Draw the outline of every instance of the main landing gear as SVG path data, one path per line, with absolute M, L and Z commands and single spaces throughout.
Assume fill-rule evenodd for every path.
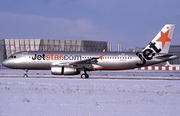
M 85 73 L 81 74 L 81 78 L 86 79 L 84 78 L 89 78 L 89 75 L 87 74 L 85 69 L 84 68 L 84 72 Z
M 83 74 L 82 73 L 81 78 L 86 79 L 84 78 L 89 78 L 89 75 L 87 74 Z
M 25 72 L 23 77 L 27 78 L 28 76 L 27 71 L 28 73 L 28 69 L 25 69 Z

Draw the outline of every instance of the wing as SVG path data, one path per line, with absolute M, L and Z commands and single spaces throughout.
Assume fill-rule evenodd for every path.
M 96 59 L 101 59 L 102 61 L 102 57 L 105 55 L 103 55 L 99 57 L 95 57 L 91 58 L 78 61 L 70 62 L 68 63 L 58 62 L 59 63 L 55 62 L 57 63 L 51 65 L 55 65 L 66 66 L 71 66 L 77 68 L 84 68 L 91 69 L 93 67 L 92 64 L 97 64 L 98 60 Z
M 80 60 L 82 61 L 77 61 L 69 63 L 69 65 L 73 66 L 77 68 L 86 68 L 91 69 L 92 68 L 92 64 L 97 64 L 98 61 L 96 60 L 100 58 L 89 58 L 91 59 Z

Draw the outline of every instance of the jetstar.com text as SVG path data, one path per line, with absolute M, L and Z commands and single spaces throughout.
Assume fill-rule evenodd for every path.
M 32 60 L 81 60 L 82 56 L 81 58 L 81 55 L 58 55 L 50 54 L 52 55 L 39 54 L 35 54 L 32 58 Z

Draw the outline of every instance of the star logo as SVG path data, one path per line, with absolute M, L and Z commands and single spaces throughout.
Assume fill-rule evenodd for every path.
M 171 42 L 171 40 L 168 36 L 169 30 L 168 31 L 164 33 L 161 31 L 161 37 L 156 41 L 161 42 L 162 42 L 162 49 L 163 49 L 166 42 Z
M 102 60 L 102 59 L 104 55 L 99 56 L 98 58 Z

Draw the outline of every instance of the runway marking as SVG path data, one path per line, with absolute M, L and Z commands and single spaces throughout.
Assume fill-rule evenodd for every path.
M 175 67 L 161 66 L 148 66 L 144 67 L 136 68 L 133 70 L 158 70 L 171 71 L 179 71 L 180 69 L 180 67 Z

